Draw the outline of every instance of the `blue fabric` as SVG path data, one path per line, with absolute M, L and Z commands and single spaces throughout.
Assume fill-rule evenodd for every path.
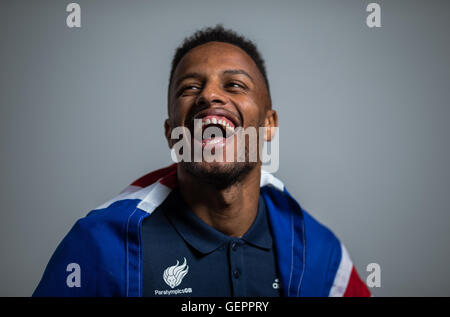
M 142 220 L 149 215 L 136 207 L 140 200 L 123 200 L 114 203 L 107 208 L 93 211 L 76 223 L 57 248 L 49 262 L 42 278 L 32 296 L 142 296 L 142 253 L 141 234 Z M 312 218 L 290 195 L 286 190 L 283 192 L 270 186 L 263 186 L 260 191 L 265 201 L 274 240 L 278 266 L 284 296 L 327 296 L 329 292 L 339 264 L 341 255 L 340 244 L 332 232 Z M 68 287 L 66 280 L 69 273 L 66 269 L 69 263 L 78 263 L 81 269 L 81 287 Z
M 303 212 L 306 231 L 306 261 L 304 277 L 301 289 L 301 296 L 328 296 L 330 290 L 341 259 L 341 247 L 339 241 L 329 229 L 319 223 L 306 212 Z

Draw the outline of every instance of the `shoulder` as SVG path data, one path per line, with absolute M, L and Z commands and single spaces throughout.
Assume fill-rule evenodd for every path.
M 272 216 L 272 224 L 275 234 L 280 242 L 278 246 L 279 255 L 284 259 L 290 259 L 294 266 L 303 267 L 302 273 L 298 275 L 298 281 L 301 285 L 301 296 L 370 296 L 370 292 L 359 277 L 345 247 L 333 231 L 317 220 L 294 199 L 279 180 L 271 180 L 266 176 L 270 181 L 261 189 L 268 203 L 269 211 Z M 286 247 L 292 240 L 292 248 Z
M 307 270 L 313 273 L 310 276 L 323 281 L 321 291 L 321 296 L 342 297 L 365 297 L 370 296 L 370 292 L 365 284 L 361 279 L 358 274 L 349 253 L 344 245 L 332 231 L 324 225 L 315 219 L 307 212 L 303 210 L 305 226 L 307 251 L 309 249 L 309 254 L 307 258 Z M 313 284 L 311 280 L 309 285 Z
M 32 296 L 63 296 L 67 297 L 88 296 L 113 296 L 122 295 L 124 291 L 124 281 L 123 266 L 126 258 L 127 220 L 135 208 L 137 202 L 123 200 L 114 203 L 106 208 L 93 210 L 86 216 L 76 221 L 70 230 L 57 247 L 46 267 L 41 280 Z M 74 286 L 67 280 L 72 278 L 76 270 L 80 282 Z
M 321 246 L 320 250 L 325 251 L 322 249 L 326 246 L 329 251 L 333 251 L 340 250 L 340 242 L 336 235 L 326 226 L 317 220 L 308 212 L 302 208 L 302 213 L 304 218 L 306 235 L 307 237 L 307 242 L 314 243 L 313 246 Z
M 142 221 L 160 205 L 170 192 L 174 179 L 175 166 L 173 165 L 148 174 L 135 181 L 117 196 L 91 211 L 84 217 L 78 220 L 57 247 L 45 269 L 43 276 L 32 296 L 124 296 L 130 290 L 135 294 L 136 285 L 129 284 L 136 279 L 132 279 L 138 272 L 138 265 L 140 242 L 140 232 Z M 80 287 L 70 287 L 67 281 L 70 275 L 69 269 L 77 267 L 81 273 Z

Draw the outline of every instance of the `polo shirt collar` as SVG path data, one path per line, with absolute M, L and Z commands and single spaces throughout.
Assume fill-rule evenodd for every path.
M 268 217 L 264 200 L 261 194 L 258 201 L 258 210 L 257 215 L 252 225 L 242 238 L 244 240 L 250 244 L 260 248 L 268 250 L 272 248 L 273 243 Z
M 207 254 L 214 251 L 231 240 L 238 240 L 240 238 L 230 237 L 222 233 L 204 222 L 192 212 L 188 205 L 184 201 L 180 193 L 178 187 L 171 192 L 168 198 L 168 203 L 165 212 L 169 220 L 177 231 L 186 242 L 202 254 Z M 258 205 L 258 212 L 254 222 L 250 228 L 241 239 L 254 246 L 268 250 L 271 249 L 273 243 L 265 207 L 264 200 L 260 194 Z

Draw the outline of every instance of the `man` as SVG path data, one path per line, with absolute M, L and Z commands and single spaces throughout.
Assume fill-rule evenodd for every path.
M 261 170 L 260 148 L 256 160 L 251 160 L 250 140 L 238 143 L 238 131 L 260 128 L 256 138 L 269 142 L 274 138 L 278 124 L 277 114 L 272 108 L 268 82 L 263 59 L 253 43 L 220 25 L 199 31 L 187 39 L 177 50 L 172 63 L 168 93 L 168 118 L 165 122 L 165 134 L 171 149 L 176 148 L 177 141 L 174 131 L 182 127 L 182 139 L 187 140 L 178 154 L 184 158 L 180 162 L 145 175 L 136 181 L 117 197 L 94 210 L 86 217 L 79 220 L 55 251 L 35 292 L 35 296 L 289 296 L 370 296 L 369 291 L 357 274 L 346 250 L 333 233 L 313 219 L 289 194 L 280 180 Z M 203 150 L 201 160 L 194 160 L 194 148 Z M 214 137 L 205 135 L 207 128 L 215 128 Z

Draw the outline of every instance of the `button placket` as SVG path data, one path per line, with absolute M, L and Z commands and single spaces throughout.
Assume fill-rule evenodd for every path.
M 233 291 L 233 296 L 245 296 L 245 278 L 243 270 L 243 260 L 244 254 L 243 241 L 237 240 L 232 240 L 229 244 L 230 266 L 231 279 Z

